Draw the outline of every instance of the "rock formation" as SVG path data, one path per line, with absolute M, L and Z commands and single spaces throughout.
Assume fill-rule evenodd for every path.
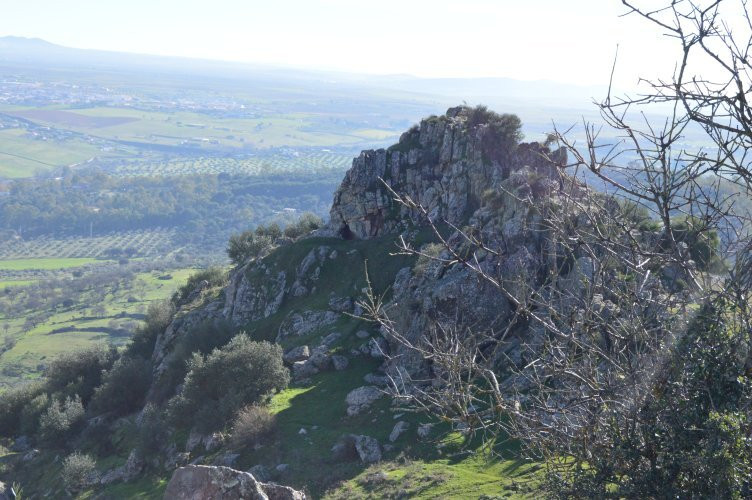
M 251 473 L 238 471 L 225 466 L 213 466 L 189 465 L 176 470 L 168 484 L 163 499 L 169 500 L 303 500 L 307 498 L 305 494 L 291 488 L 271 483 L 263 483 L 257 480 Z

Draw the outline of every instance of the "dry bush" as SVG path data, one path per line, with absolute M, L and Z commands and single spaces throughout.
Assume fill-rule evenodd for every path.
M 270 412 L 267 408 L 257 405 L 248 405 L 238 412 L 233 423 L 231 435 L 231 440 L 234 446 L 240 447 L 251 445 L 262 442 L 269 439 L 276 429 L 276 416 Z

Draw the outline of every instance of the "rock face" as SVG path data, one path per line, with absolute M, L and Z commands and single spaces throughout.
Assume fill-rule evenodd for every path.
M 235 470 L 228 467 L 213 466 L 190 465 L 176 470 L 168 484 L 163 499 L 168 500 L 203 500 L 208 499 L 219 500 L 306 500 L 306 495 L 299 491 L 272 483 L 263 483 L 257 480 L 252 474 Z
M 420 125 L 402 135 L 398 144 L 388 149 L 363 151 L 353 164 L 335 195 L 330 214 L 330 228 L 345 238 L 369 239 L 404 229 L 408 221 L 420 223 L 416 216 L 393 201 L 390 189 L 423 205 L 434 220 L 445 220 L 454 224 L 460 223 L 479 207 L 484 191 L 499 184 L 510 172 L 523 165 L 538 170 L 552 169 L 551 162 L 540 155 L 543 148 L 536 143 L 520 145 L 514 153 L 503 151 L 498 155 L 488 155 L 488 145 L 498 132 L 490 125 L 481 123 L 469 128 L 468 123 L 472 110 L 466 107 L 449 108 L 446 115 L 423 120 Z

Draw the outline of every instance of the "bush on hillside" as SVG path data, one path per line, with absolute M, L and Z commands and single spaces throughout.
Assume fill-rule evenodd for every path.
M 224 286 L 227 282 L 228 277 L 226 271 L 220 267 L 213 266 L 206 269 L 198 271 L 190 276 L 187 281 L 173 296 L 172 300 L 175 305 L 182 305 L 201 284 L 205 282 L 204 286 L 208 289 Z
M 672 227 L 674 234 L 674 238 L 678 241 L 687 244 L 691 259 L 696 262 L 698 269 L 707 270 L 717 266 L 723 266 L 719 262 L 718 251 L 720 244 L 720 240 L 716 230 L 709 230 L 706 223 L 694 217 L 683 217 L 672 220 Z
M 158 335 L 164 331 L 172 320 L 175 313 L 175 307 L 171 300 L 158 300 L 150 303 L 147 312 L 146 318 L 143 325 L 137 329 L 126 349 L 124 356 L 148 358 L 152 355 Z
M 268 440 L 275 430 L 276 424 L 276 417 L 267 408 L 254 404 L 242 408 L 237 414 L 232 425 L 231 434 L 230 438 L 233 445 L 237 447 L 250 446 Z
M 48 394 L 42 393 L 31 400 L 24 406 L 21 414 L 19 434 L 26 435 L 37 435 L 39 428 L 40 420 L 43 414 L 47 413 L 52 401 Z
M 273 248 L 274 241 L 269 235 L 259 235 L 252 231 L 245 231 L 245 232 L 231 236 L 228 243 L 227 252 L 228 256 L 234 265 L 239 266 L 244 264 L 251 259 L 262 257 Z
M 22 431 L 23 417 L 23 409 L 39 396 L 44 394 L 44 383 L 35 382 L 12 389 L 0 394 L 0 436 L 9 437 L 14 437 L 20 435 Z
M 484 158 L 488 161 L 503 161 L 508 157 L 509 153 L 515 149 L 523 137 L 521 130 L 522 124 L 518 116 L 511 114 L 500 114 L 490 110 L 486 106 L 480 105 L 470 109 L 467 115 L 467 127 L 471 130 L 483 124 L 487 127 L 482 138 L 482 147 Z
M 118 416 L 126 415 L 141 408 L 150 385 L 152 377 L 152 367 L 149 360 L 142 358 L 123 357 L 117 361 L 109 371 L 104 375 L 102 385 L 97 388 L 91 402 L 90 407 L 93 411 L 100 413 L 111 412 Z
M 96 461 L 89 455 L 80 453 L 77 451 L 66 457 L 63 461 L 61 473 L 61 477 L 66 488 L 73 493 L 79 492 L 87 486 L 95 482 L 96 476 Z
M 262 237 L 269 237 L 272 241 L 274 241 L 282 236 L 282 231 L 278 224 L 274 223 L 271 223 L 267 225 L 261 225 L 257 226 L 254 232 L 257 236 Z
M 56 444 L 62 444 L 72 435 L 81 429 L 84 422 L 85 412 L 84 407 L 79 396 L 66 398 L 62 403 L 55 398 L 45 412 L 41 416 L 39 422 L 39 437 L 45 441 Z
M 167 427 L 162 414 L 157 407 L 149 403 L 144 408 L 141 414 L 139 428 L 138 428 L 136 448 L 140 456 L 148 456 L 159 453 L 160 450 L 165 443 L 167 433 Z
M 103 346 L 97 346 L 61 355 L 51 362 L 45 373 L 46 389 L 48 393 L 62 392 L 67 397 L 79 397 L 85 406 L 88 402 L 96 389 L 102 383 L 102 373 L 111 368 L 117 356 L 115 348 L 107 348 Z
M 280 346 L 272 343 L 251 341 L 245 334 L 238 334 L 226 346 L 216 349 L 207 356 L 195 353 L 189 363 L 182 391 L 170 401 L 170 413 L 173 421 L 194 425 L 201 431 L 211 431 L 224 427 L 236 412 L 248 404 L 261 403 L 274 392 L 285 388 L 289 382 L 289 373 L 282 360 L 282 351 Z
M 228 321 L 224 320 L 207 320 L 195 325 L 177 339 L 167 361 L 167 367 L 160 380 L 161 382 L 155 393 L 156 400 L 163 401 L 174 393 L 174 389 L 182 382 L 188 371 L 188 362 L 194 353 L 208 354 L 214 349 L 226 345 L 237 333 L 237 328 Z
M 323 225 L 323 220 L 315 214 L 307 212 L 300 216 L 300 217 L 296 222 L 292 223 L 285 227 L 284 234 L 285 236 L 294 240 L 311 232 L 322 227 Z
M 749 438 L 750 412 L 752 405 L 752 379 L 744 364 L 748 347 L 748 333 L 731 321 L 723 303 L 706 305 L 697 315 L 692 325 L 671 350 L 651 386 L 650 397 L 634 410 L 640 414 L 639 426 L 619 425 L 625 423 L 615 411 L 613 423 L 599 432 L 598 439 L 589 444 L 587 466 L 549 475 L 547 486 L 556 498 L 682 498 L 690 491 L 695 498 L 749 498 L 752 493 L 752 442 Z

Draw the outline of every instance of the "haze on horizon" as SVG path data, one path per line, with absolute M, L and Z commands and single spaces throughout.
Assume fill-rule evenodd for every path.
M 632 17 L 618 17 L 626 10 L 618 0 L 591 0 L 518 2 L 509 0 L 468 0 L 460 3 L 449 0 L 384 0 L 377 2 L 346 0 L 218 0 L 209 4 L 195 0 L 134 0 L 127 2 L 84 0 L 37 0 L 13 3 L 0 18 L 0 35 L 40 38 L 53 43 L 79 48 L 257 63 L 368 74 L 409 74 L 422 77 L 505 77 L 523 80 L 544 80 L 581 85 L 607 85 L 617 45 L 620 49 L 615 83 L 622 88 L 633 88 L 639 76 L 652 77 L 666 73 L 665 62 L 671 60 L 670 43 Z

